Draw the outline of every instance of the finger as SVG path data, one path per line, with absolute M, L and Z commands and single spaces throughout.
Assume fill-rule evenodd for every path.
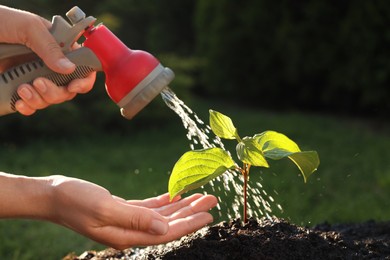
M 29 107 L 35 110 L 44 108 L 48 106 L 47 102 L 45 102 L 36 90 L 30 85 L 26 84 L 22 84 L 17 90 L 18 94 L 25 103 Z
M 34 88 L 44 101 L 48 104 L 58 104 L 71 99 L 75 97 L 77 93 L 70 93 L 67 89 L 67 88 L 62 86 L 58 86 L 52 82 L 52 81 L 45 78 L 38 78 L 34 80 L 33 85 Z
M 96 72 L 91 72 L 86 78 L 80 79 L 75 79 L 70 82 L 67 88 L 69 92 L 74 93 L 85 93 L 89 92 L 92 88 L 96 78 Z
M 126 200 L 122 198 L 115 195 L 112 195 L 113 199 L 114 199 L 119 202 L 126 203 Z
M 130 205 L 126 203 L 117 201 L 114 205 L 110 205 L 110 209 L 108 218 L 107 219 L 107 223 L 111 222 L 113 226 L 119 227 L 123 229 L 137 230 L 153 234 L 164 235 L 168 230 L 168 223 L 167 219 L 162 216 L 154 211 L 147 208 Z
M 15 107 L 18 112 L 23 115 L 28 116 L 34 114 L 36 110 L 30 107 L 22 100 L 18 100 L 15 104 Z
M 179 200 L 180 200 L 180 196 L 175 197 L 172 201 L 173 202 L 170 202 L 170 198 L 168 193 L 166 193 L 156 197 L 143 200 L 128 200 L 127 202 L 132 205 L 140 206 L 148 208 L 158 208 L 176 201 Z
M 205 226 L 208 224 L 213 222 L 213 218 L 211 214 L 206 212 L 199 212 L 199 213 L 189 216 L 185 218 L 177 219 L 173 221 L 170 222 L 169 226 L 169 230 L 167 234 L 165 236 L 160 243 L 162 242 L 166 242 L 171 241 L 196 231 Z
M 165 194 L 155 197 L 142 200 L 129 200 L 126 202 L 132 205 L 144 207 L 149 208 L 153 208 L 161 206 L 166 204 L 169 203 L 169 195 Z
M 189 205 L 190 204 L 194 201 L 202 197 L 204 195 L 197 193 L 199 194 L 194 194 L 190 196 L 171 204 L 165 205 L 159 208 L 156 208 L 155 211 L 162 215 L 167 216 L 172 214 L 178 210 Z
M 169 242 L 180 238 L 199 229 L 212 222 L 213 218 L 211 214 L 204 212 L 203 212 L 184 218 L 175 220 L 169 223 L 169 231 L 164 235 L 153 235 L 145 232 L 128 230 L 117 229 L 110 227 L 105 227 L 100 230 L 99 238 L 105 241 L 100 240 L 100 242 L 108 245 L 117 249 L 123 249 L 136 246 L 144 246 L 155 245 Z
M 217 197 L 215 197 L 211 195 L 207 195 L 207 196 L 202 197 L 194 201 L 187 206 L 182 208 L 174 213 L 169 217 L 170 221 L 177 219 L 184 218 L 195 214 L 201 212 L 207 211 L 216 206 L 218 202 L 216 198 Z

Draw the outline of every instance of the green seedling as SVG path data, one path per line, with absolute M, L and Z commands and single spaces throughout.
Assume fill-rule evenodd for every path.
M 228 171 L 236 170 L 242 174 L 243 178 L 243 187 L 244 197 L 243 214 L 244 222 L 247 222 L 247 186 L 249 177 L 249 173 L 252 166 L 270 168 L 267 159 L 277 160 L 287 158 L 291 160 L 298 168 L 302 174 L 305 184 L 311 174 L 316 171 L 320 163 L 318 155 L 316 151 L 301 151 L 297 144 L 286 136 L 280 133 L 273 131 L 266 131 L 251 137 L 247 137 L 241 138 L 231 119 L 227 116 L 216 111 L 210 110 L 210 126 L 215 135 L 223 139 L 236 140 L 238 143 L 236 147 L 237 158 L 241 161 L 242 166 L 238 165 L 227 151 L 217 147 L 198 150 L 189 151 L 183 154 L 174 166 L 169 181 L 168 189 L 171 199 L 186 192 L 200 187 L 206 184 L 213 179 L 223 174 Z

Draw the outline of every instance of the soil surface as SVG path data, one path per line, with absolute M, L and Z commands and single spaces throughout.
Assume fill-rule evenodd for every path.
M 209 260 L 238 259 L 333 259 L 390 259 L 390 222 L 378 222 L 372 221 L 356 224 L 344 224 L 330 225 L 326 223 L 310 228 L 297 226 L 279 218 L 269 219 L 264 218 L 258 221 L 251 219 L 245 224 L 241 224 L 241 220 L 235 220 L 229 223 L 223 222 L 213 226 L 207 227 L 199 231 L 184 237 L 177 241 L 162 245 L 140 249 L 129 249 L 121 251 L 110 249 L 98 252 L 92 251 L 85 252 L 79 256 L 70 254 L 63 260 L 112 259 L 175 259 L 198 260 L 205 259 Z

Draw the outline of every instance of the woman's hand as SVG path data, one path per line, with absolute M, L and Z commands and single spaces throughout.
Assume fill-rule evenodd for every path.
M 169 242 L 195 231 L 213 221 L 213 217 L 207 212 L 217 204 L 217 199 L 211 195 L 195 194 L 183 199 L 177 197 L 170 203 L 168 194 L 144 200 L 127 200 L 111 195 L 109 191 L 98 185 L 79 179 L 62 176 L 34 177 L 15 175 L 0 172 L 0 219 L 7 218 L 40 219 L 62 225 L 101 243 L 117 249 L 123 249 L 135 246 L 145 246 Z
M 86 93 L 91 90 L 95 81 L 96 73 L 94 72 L 87 77 L 83 79 L 76 79 L 71 81 L 68 86 L 57 86 L 51 81 L 45 78 L 36 78 L 32 84 L 23 84 L 19 87 L 17 91 L 21 99 L 16 102 L 15 105 L 17 111 L 26 116 L 34 114 L 36 110 L 43 109 L 51 105 L 57 104 L 73 99 L 77 94 L 82 93 Z
M 56 41 L 49 31 L 52 25 L 49 21 L 39 16 L 32 13 L 7 7 L 0 5 L 0 42 L 7 43 L 22 44 L 28 47 L 39 56 L 50 69 L 58 73 L 64 74 L 68 74 L 74 71 L 77 66 L 67 59 Z M 77 93 L 86 93 L 92 89 L 95 79 L 95 72 L 86 78 L 72 81 L 68 86 L 63 86 L 59 87 L 49 80 L 44 78 L 37 78 L 31 85 L 27 84 L 21 85 L 18 89 L 18 93 L 21 99 L 16 102 L 16 109 L 23 115 L 32 115 L 36 110 L 45 108 L 50 105 L 67 101 L 75 97 Z M 5 70 L 15 64 L 12 60 L 8 59 L 0 62 L 0 72 Z
M 49 220 L 67 227 L 94 240 L 117 249 L 122 249 L 134 246 L 143 246 L 164 243 L 177 239 L 198 229 L 213 221 L 212 216 L 207 211 L 216 206 L 217 200 L 213 195 L 207 195 L 195 194 L 184 199 L 176 198 L 170 203 L 168 194 L 144 200 L 126 200 L 112 195 L 105 189 L 95 184 L 78 179 L 61 176 L 51 176 L 52 189 L 51 204 L 52 205 Z

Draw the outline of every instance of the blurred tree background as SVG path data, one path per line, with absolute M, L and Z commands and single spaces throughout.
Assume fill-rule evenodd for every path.
M 170 86 L 178 96 L 203 119 L 211 108 L 227 113 L 247 135 L 259 132 L 258 127 L 284 132 L 303 146 L 304 150 L 318 150 L 321 160 L 320 173 L 305 186 L 300 178 L 284 169 L 284 164 L 275 165 L 280 178 L 275 178 L 274 168 L 267 173 L 251 177 L 253 182 L 261 178 L 284 209 L 284 215 L 299 223 L 308 224 L 320 221 L 358 221 L 367 219 L 388 220 L 390 215 L 389 208 L 390 174 L 388 150 L 390 144 L 388 115 L 390 111 L 390 47 L 390 0 L 340 0 L 276 1 L 254 0 L 239 1 L 217 0 L 104 0 L 100 1 L 4 0 L 0 4 L 34 12 L 50 20 L 53 15 L 65 16 L 66 12 L 75 5 L 107 26 L 130 48 L 146 50 L 157 57 L 164 65 L 173 69 L 177 76 Z M 118 108 L 107 96 L 104 86 L 104 74 L 99 72 L 95 85 L 90 93 L 78 96 L 71 101 L 42 110 L 29 117 L 16 114 L 1 117 L 0 142 L 1 171 L 42 176 L 60 173 L 94 182 L 125 198 L 143 198 L 165 192 L 169 171 L 180 154 L 189 148 L 180 119 L 158 97 L 131 121 L 122 118 Z M 0 259 L 58 259 L 72 250 L 83 252 L 97 245 L 68 230 L 45 223 L 9 221 L 0 221 Z
M 63 15 L 76 4 L 88 15 L 92 15 L 105 24 L 131 49 L 143 49 L 153 54 L 176 72 L 176 78 L 171 86 L 181 98 L 190 103 L 193 96 L 212 97 L 252 106 L 276 109 L 294 109 L 382 117 L 389 113 L 390 79 L 389 45 L 390 41 L 390 2 L 385 0 L 371 1 L 357 0 L 275 1 L 253 0 L 241 1 L 213 0 L 116 0 L 98 1 L 11 0 L 1 3 L 9 6 L 31 11 L 49 19 L 56 14 Z M 163 122 L 167 109 L 158 109 L 163 105 L 160 101 L 153 102 L 130 124 L 121 118 L 117 107 L 108 99 L 104 89 L 104 75 L 100 73 L 93 91 L 86 95 L 80 95 L 73 101 L 40 111 L 31 117 L 7 116 L 2 118 L 1 139 L 33 135 L 84 134 L 93 131 L 125 131 L 129 128 L 147 127 L 153 120 L 153 126 L 158 121 Z M 61 120 L 56 120 L 60 114 Z

